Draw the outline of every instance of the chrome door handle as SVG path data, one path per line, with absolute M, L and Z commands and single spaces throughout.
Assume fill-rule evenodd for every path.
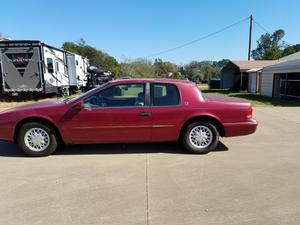
M 141 112 L 140 111 L 139 116 L 150 116 L 151 114 L 151 112 Z

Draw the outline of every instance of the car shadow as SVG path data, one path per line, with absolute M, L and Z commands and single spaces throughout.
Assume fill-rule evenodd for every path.
M 179 144 L 173 143 L 140 143 L 138 144 L 102 144 L 65 146 L 60 146 L 57 150 L 53 155 L 89 155 L 96 154 L 94 155 L 101 154 L 138 154 L 157 153 L 180 154 L 191 154 L 184 150 Z M 16 144 L 12 143 L 4 142 L 0 142 L 0 157 L 26 157 Z M 221 142 L 213 152 L 228 151 L 228 147 Z

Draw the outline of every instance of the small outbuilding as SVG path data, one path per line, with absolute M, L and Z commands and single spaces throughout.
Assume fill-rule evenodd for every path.
M 222 68 L 221 73 L 221 85 L 220 85 L 222 89 L 228 89 L 244 91 L 255 93 L 260 91 L 261 79 L 261 71 L 264 67 L 276 64 L 278 63 L 278 60 L 258 60 L 256 61 L 230 61 Z

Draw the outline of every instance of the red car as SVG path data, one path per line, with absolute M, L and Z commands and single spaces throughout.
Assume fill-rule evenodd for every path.
M 219 140 L 219 136 L 227 137 L 251 134 L 255 132 L 258 123 L 252 117 L 252 106 L 248 103 L 238 102 L 234 99 L 223 97 L 203 97 L 200 90 L 193 82 L 177 80 L 161 79 L 128 79 L 111 81 L 78 97 L 59 101 L 42 102 L 12 109 L 0 113 L 0 140 L 16 142 L 27 155 L 34 156 L 44 156 L 53 153 L 60 143 L 68 145 L 77 144 L 108 143 L 166 142 L 174 142 L 178 141 L 189 151 L 193 153 L 206 153 L 215 148 Z

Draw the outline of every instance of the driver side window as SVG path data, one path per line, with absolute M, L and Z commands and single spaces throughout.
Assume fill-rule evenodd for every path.
M 145 104 L 145 83 L 130 83 L 128 84 L 121 84 L 109 87 L 91 96 L 84 100 L 84 104 L 86 108 L 90 108 L 113 107 L 143 107 Z

